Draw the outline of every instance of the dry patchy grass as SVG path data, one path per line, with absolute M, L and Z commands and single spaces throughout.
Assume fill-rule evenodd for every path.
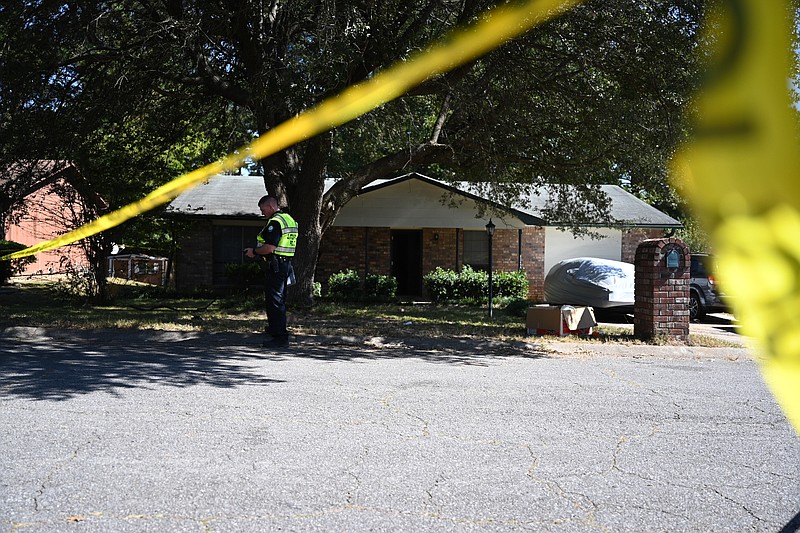
M 262 331 L 265 324 L 262 294 L 256 293 L 225 297 L 212 296 L 184 297 L 159 293 L 151 288 L 129 283 L 117 284 L 114 289 L 116 296 L 111 304 L 97 305 L 64 294 L 55 283 L 29 282 L 0 287 L 0 328 L 11 326 L 32 326 L 71 329 L 139 329 L 177 331 L 197 331 L 251 333 Z M 528 340 L 523 317 L 507 315 L 503 310 L 496 310 L 492 319 L 485 308 L 462 305 L 435 305 L 428 303 L 382 304 L 346 304 L 321 301 L 311 309 L 290 309 L 288 314 L 289 326 L 294 333 L 339 336 L 406 338 L 413 337 L 486 338 L 501 340 Z M 633 336 L 629 328 L 603 325 L 593 335 L 586 337 L 546 337 L 547 342 L 567 342 L 645 344 Z M 713 337 L 692 335 L 688 344 L 696 346 L 733 347 L 739 345 Z M 655 339 L 655 344 L 670 344 L 668 339 Z

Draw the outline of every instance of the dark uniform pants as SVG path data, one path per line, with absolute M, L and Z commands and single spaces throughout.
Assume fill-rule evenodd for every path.
M 288 334 L 286 320 L 285 293 L 286 289 L 286 285 L 291 266 L 290 260 L 286 260 L 274 258 L 267 262 L 265 292 L 265 304 L 268 321 L 268 331 L 271 336 L 278 339 L 288 339 Z

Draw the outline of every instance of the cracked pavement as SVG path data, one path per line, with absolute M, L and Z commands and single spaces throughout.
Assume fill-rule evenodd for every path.
M 300 338 L 290 352 L 263 353 L 255 336 L 124 331 L 75 332 L 14 329 L 0 339 L 0 531 L 186 531 L 190 532 L 325 531 L 622 531 L 775 532 L 797 522 L 800 509 L 800 440 L 770 395 L 745 349 L 509 343 L 466 340 Z

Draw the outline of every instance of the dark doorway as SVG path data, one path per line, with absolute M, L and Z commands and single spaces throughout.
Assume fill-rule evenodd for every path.
M 391 273 L 398 281 L 398 295 L 415 296 L 422 294 L 422 230 L 392 230 L 391 235 Z

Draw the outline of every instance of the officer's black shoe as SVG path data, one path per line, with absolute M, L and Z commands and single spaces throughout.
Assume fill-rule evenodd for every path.
M 265 348 L 280 348 L 289 346 L 289 341 L 288 337 L 283 336 L 279 337 L 269 336 L 262 342 L 261 346 Z

